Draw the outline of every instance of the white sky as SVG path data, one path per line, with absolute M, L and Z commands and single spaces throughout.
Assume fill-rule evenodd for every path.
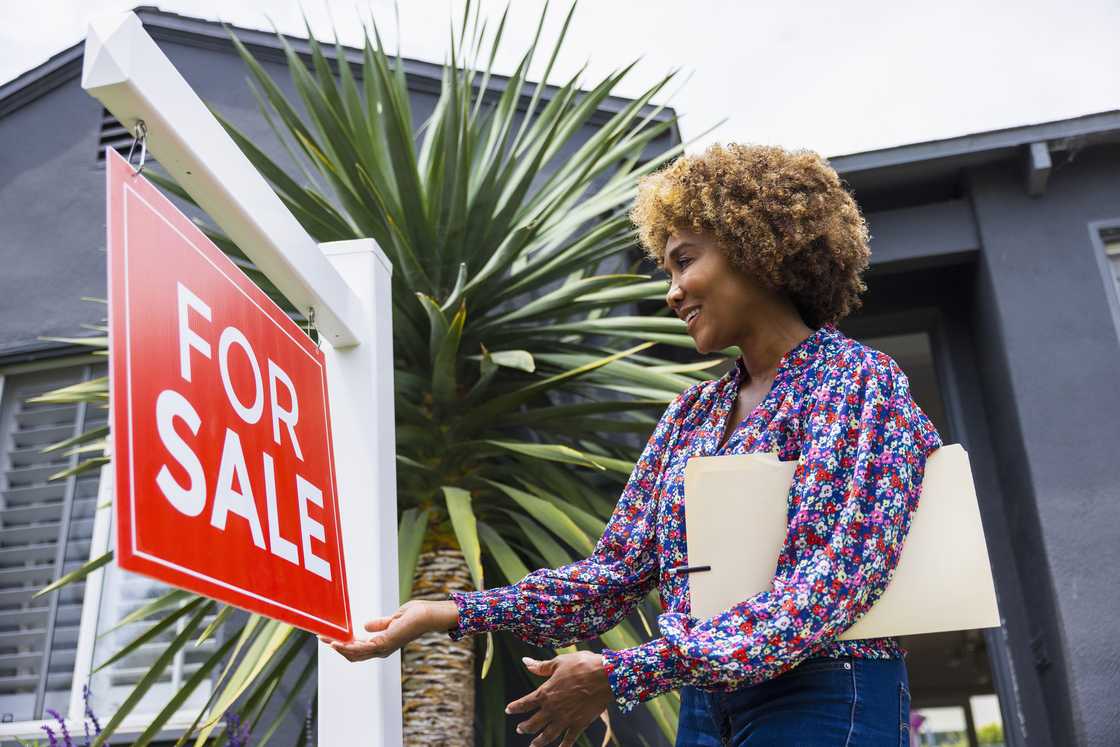
M 724 118 L 728 121 L 690 149 L 715 140 L 773 143 L 836 155 L 1120 109 L 1120 0 L 846 0 L 719 2 L 712 0 L 586 0 L 578 9 L 553 79 L 558 81 L 588 61 L 587 84 L 640 56 L 641 62 L 617 92 L 631 96 L 674 67 L 683 71 L 671 102 L 682 115 L 682 134 L 689 140 Z M 89 17 L 138 5 L 134 0 L 0 0 L 0 82 L 5 82 L 81 39 Z M 299 3 L 286 0 L 162 0 L 163 10 L 270 30 L 270 17 L 283 32 L 304 34 Z M 400 24 L 404 56 L 440 62 L 447 51 L 449 15 L 461 16 L 463 0 L 400 0 Z M 360 43 L 359 17 L 373 13 L 388 40 L 396 39 L 393 0 L 304 0 L 305 9 L 319 38 L 329 38 L 333 20 L 344 43 Z M 540 0 L 514 1 L 496 71 L 511 71 L 539 18 Z M 554 1 L 543 37 L 554 39 L 568 4 Z M 506 3 L 483 0 L 481 6 L 494 25 Z

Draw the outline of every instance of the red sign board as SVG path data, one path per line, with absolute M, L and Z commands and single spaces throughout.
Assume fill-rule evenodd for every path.
M 107 149 L 109 314 L 111 354 L 112 451 L 116 480 L 117 561 L 121 567 L 338 640 L 352 639 L 332 448 L 324 357 L 313 342 L 178 209 L 112 149 Z

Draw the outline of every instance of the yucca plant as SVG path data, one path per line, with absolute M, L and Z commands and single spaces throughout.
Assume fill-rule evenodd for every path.
M 263 115 L 292 158 L 282 166 L 217 112 L 218 119 L 310 234 L 320 241 L 373 237 L 392 261 L 401 598 L 442 596 L 447 590 L 518 582 L 531 568 L 555 567 L 590 554 L 657 413 L 683 388 L 702 378 L 720 359 L 682 364 L 654 354 L 668 346 L 693 349 L 679 319 L 635 314 L 639 302 L 664 299 L 666 282 L 635 272 L 634 237 L 626 215 L 638 179 L 677 154 L 682 145 L 656 150 L 676 123 L 671 113 L 651 104 L 674 76 L 668 75 L 630 101 L 611 100 L 617 112 L 592 124 L 631 65 L 581 89 L 581 73 L 557 87 L 546 87 L 576 6 L 569 11 L 536 86 L 527 83 L 547 11 L 513 74 L 500 82 L 490 75 L 507 21 L 504 14 L 493 32 L 469 5 L 452 37 L 439 97 L 431 116 L 415 128 L 404 64 L 384 50 L 375 25 L 368 27 L 359 63 L 336 40 L 330 61 L 310 30 L 308 62 L 279 34 L 300 104 L 289 100 L 250 52 L 232 33 Z M 483 662 L 474 664 L 474 643 L 434 635 L 418 640 L 403 653 L 407 744 L 470 744 L 477 680 L 484 744 L 504 744 L 505 703 L 531 686 L 527 674 L 490 665 L 496 648 L 507 661 L 532 650 L 509 636 L 485 638 Z M 309 635 L 251 615 L 183 689 L 195 688 L 226 661 L 211 699 L 210 714 L 236 707 L 243 722 L 255 725 Z M 168 654 L 218 626 L 202 623 L 213 602 L 172 591 L 131 617 L 163 614 L 155 628 L 174 615 L 181 629 Z M 658 610 L 654 599 L 646 599 L 637 617 L 602 635 L 602 643 L 615 649 L 639 644 Z M 205 225 L 207 233 L 283 305 L 284 300 L 219 230 Z M 667 737 L 675 733 L 677 698 L 669 695 L 647 705 Z M 189 693 L 183 691 L 136 744 L 145 744 Z M 108 735 L 142 695 L 147 678 L 103 731 Z M 172 181 L 152 175 L 164 188 L 188 202 L 191 198 Z M 217 716 L 196 736 L 196 745 L 212 738 Z M 296 680 L 314 682 L 309 664 Z M 50 396 L 93 396 L 86 390 Z M 255 742 L 265 745 L 275 724 Z M 218 623 L 231 611 L 218 606 Z

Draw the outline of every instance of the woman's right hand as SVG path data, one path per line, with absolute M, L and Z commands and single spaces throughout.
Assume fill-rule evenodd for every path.
M 356 640 L 346 643 L 319 636 L 319 640 L 328 645 L 352 662 L 362 661 L 372 658 L 385 658 L 425 633 L 446 631 L 456 627 L 458 620 L 458 607 L 454 601 L 410 600 L 390 616 L 377 618 L 368 621 L 363 626 L 366 631 L 374 634 L 367 640 Z

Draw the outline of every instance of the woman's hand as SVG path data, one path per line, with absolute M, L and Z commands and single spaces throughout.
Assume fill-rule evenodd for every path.
M 319 640 L 329 645 L 343 656 L 352 662 L 363 661 L 372 658 L 385 658 L 425 633 L 446 631 L 455 627 L 458 621 L 458 608 L 454 601 L 438 601 L 410 600 L 390 616 L 371 619 L 363 625 L 365 631 L 376 634 L 364 641 L 356 640 L 345 644 L 319 635 Z
M 531 693 L 509 704 L 505 711 L 510 714 L 537 712 L 517 726 L 518 733 L 540 733 L 531 743 L 530 747 L 543 747 L 561 738 L 560 747 L 571 747 L 584 729 L 608 707 L 613 697 L 601 655 L 585 651 L 559 655 L 551 660 L 540 662 L 527 658 L 523 659 L 530 672 L 548 678 L 541 686 Z

